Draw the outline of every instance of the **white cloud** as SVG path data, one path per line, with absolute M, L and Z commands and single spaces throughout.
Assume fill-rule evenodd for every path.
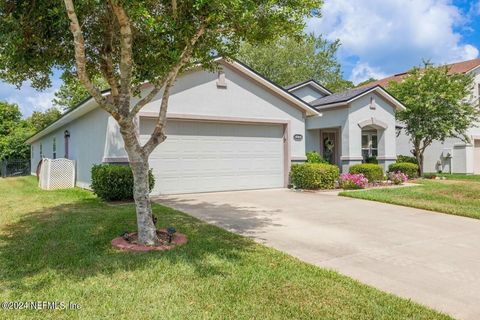
M 34 111 L 43 111 L 53 107 L 52 101 L 55 92 L 59 87 L 62 82 L 58 79 L 52 79 L 52 87 L 49 88 L 43 91 L 38 91 L 31 87 L 30 82 L 25 82 L 19 90 L 14 86 L 6 83 L 0 82 L 0 99 L 8 102 L 17 104 L 19 106 L 23 116 L 28 117 Z
M 353 69 L 352 70 L 350 79 L 355 83 L 358 83 L 371 78 L 377 79 L 381 79 L 386 77 L 389 76 L 378 68 L 371 67 L 368 63 L 361 62 L 363 63 L 357 63 Z
M 468 20 L 457 7 L 447 0 L 326 0 L 322 10 L 323 17 L 311 19 L 307 23 L 307 30 L 322 34 L 329 40 L 340 39 L 342 46 L 339 52 L 341 60 L 355 59 L 357 64 L 352 70 L 356 71 L 355 80 L 353 71 L 350 80 L 359 81 L 365 80 L 371 74 L 390 74 L 404 71 L 415 65 L 420 65 L 423 59 L 429 59 L 435 63 L 446 63 L 476 58 L 480 52 L 473 45 L 462 43 L 462 35 L 455 30 L 459 27 L 464 27 Z M 360 76 L 363 72 L 364 77 Z

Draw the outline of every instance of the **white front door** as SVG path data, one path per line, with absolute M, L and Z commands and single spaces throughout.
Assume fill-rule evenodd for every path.
M 150 164 L 156 179 L 155 187 L 152 194 L 169 194 L 222 191 L 270 188 L 280 188 L 284 186 L 284 129 L 283 125 L 226 123 L 221 122 L 175 121 L 169 120 L 167 124 L 167 140 L 156 148 L 150 157 Z M 146 141 L 154 125 L 154 119 L 143 119 L 141 126 L 142 140 Z

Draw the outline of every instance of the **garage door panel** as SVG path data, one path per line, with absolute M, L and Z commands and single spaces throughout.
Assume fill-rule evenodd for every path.
M 182 121 L 167 121 L 167 140 L 156 148 L 150 157 L 150 164 L 156 178 L 156 185 L 152 194 L 168 194 L 267 188 L 283 187 L 284 181 L 284 162 L 283 125 L 223 123 Z M 141 140 L 145 142 L 148 138 L 145 128 L 153 128 L 153 119 L 142 119 L 142 133 Z

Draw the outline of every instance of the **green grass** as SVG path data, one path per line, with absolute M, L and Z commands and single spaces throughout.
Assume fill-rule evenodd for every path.
M 20 310 L 0 311 L 0 319 L 58 319 L 213 319 L 448 319 L 448 317 L 407 300 L 384 293 L 334 272 L 318 268 L 239 236 L 202 222 L 183 213 L 158 205 L 152 208 L 163 226 L 175 225 L 180 232 L 187 234 L 190 240 L 188 244 L 167 252 L 133 253 L 120 252 L 111 248 L 110 241 L 126 228 L 132 231 L 135 227 L 134 207 L 130 204 L 108 204 L 100 201 L 90 193 L 82 190 L 44 191 L 38 189 L 34 177 L 0 179 L 0 297 L 2 301 L 60 301 L 78 303 L 82 308 L 77 311 L 30 311 Z
M 444 177 L 448 180 L 463 180 L 480 182 L 480 175 L 476 175 L 458 174 L 454 174 L 440 173 L 436 173 L 434 174 L 440 177 Z
M 446 180 L 442 181 L 436 180 L 418 180 L 419 186 L 400 188 L 390 188 L 365 190 L 354 192 L 341 192 L 340 195 L 349 197 L 395 204 L 434 211 L 473 218 L 480 219 L 480 183 L 475 181 L 470 181 Z

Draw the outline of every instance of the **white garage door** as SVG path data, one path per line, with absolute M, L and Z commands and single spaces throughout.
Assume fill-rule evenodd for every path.
M 279 125 L 224 123 L 217 122 L 177 121 L 170 120 L 167 124 L 167 140 L 156 148 L 150 157 L 150 165 L 153 170 L 156 180 L 156 184 L 152 194 L 170 194 L 255 189 L 284 187 L 284 157 L 283 126 Z M 147 139 L 147 134 L 153 131 L 154 119 L 142 119 L 141 131 L 143 140 Z

